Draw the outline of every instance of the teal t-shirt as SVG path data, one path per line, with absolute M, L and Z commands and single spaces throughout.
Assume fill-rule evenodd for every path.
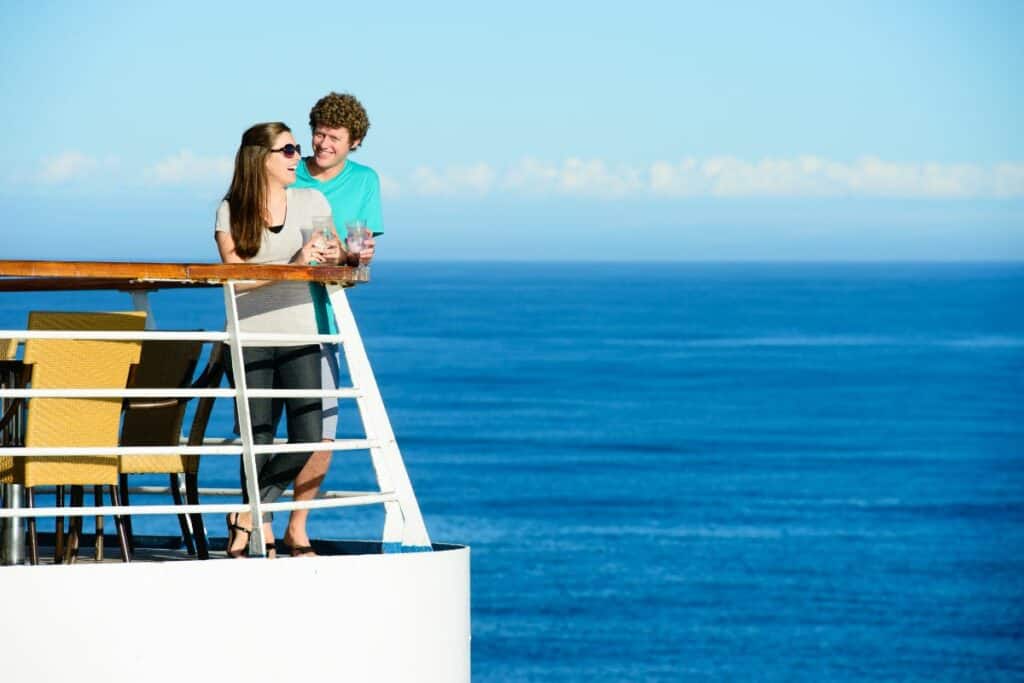
M 346 222 L 358 219 L 364 221 L 369 229 L 376 232 L 382 231 L 382 225 L 379 177 L 372 168 L 347 159 L 341 172 L 330 180 L 322 182 L 310 176 L 304 158 L 296 168 L 296 181 L 291 187 L 317 189 L 326 197 L 330 206 L 336 230 L 344 240 Z M 324 334 L 337 334 L 337 329 L 332 309 L 323 285 L 310 284 L 319 333 Z
M 341 172 L 329 181 L 322 182 L 311 177 L 304 158 L 296 168 L 296 180 L 292 187 L 299 188 L 315 188 L 325 195 L 331 207 L 335 225 L 340 234 L 344 231 L 346 222 L 358 219 L 363 220 L 371 231 L 382 231 L 382 226 L 379 177 L 372 168 L 347 159 Z

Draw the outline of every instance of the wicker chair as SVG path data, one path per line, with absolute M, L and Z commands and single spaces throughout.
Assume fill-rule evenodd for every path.
M 193 383 L 192 379 L 202 348 L 202 342 L 150 340 L 143 343 L 140 362 L 128 386 L 134 388 L 203 388 L 219 385 L 223 374 L 223 344 L 214 344 L 204 373 Z M 125 400 L 120 442 L 122 446 L 170 446 L 179 444 L 188 398 L 150 399 Z M 169 474 L 171 493 L 176 504 L 182 504 L 179 475 L 184 474 L 188 504 L 198 504 L 198 477 L 199 455 L 139 455 L 120 457 L 120 478 L 123 497 L 127 504 L 127 478 L 129 474 Z M 209 556 L 202 516 L 196 513 L 189 515 L 191 527 L 183 514 L 178 516 L 183 539 L 188 552 L 206 560 Z M 189 445 L 201 445 L 214 399 L 203 398 L 199 400 L 189 437 Z M 128 519 L 129 536 L 132 528 Z
M 3 399 L 0 403 L 0 446 L 20 446 L 23 440 L 21 429 L 22 414 L 21 407 L 24 402 L 20 399 Z M 21 385 L 24 368 L 23 364 L 15 359 L 18 343 L 17 339 L 0 339 L 0 387 L 7 388 L 15 388 Z M 0 484 L 7 483 L 12 475 L 13 459 L 0 457 Z
M 23 361 L 33 389 L 84 388 L 125 388 L 131 366 L 139 361 L 141 341 L 125 341 L 66 339 L 33 339 L 26 341 Z M 30 447 L 117 446 L 122 402 L 122 398 L 35 398 L 28 401 L 24 431 L 24 445 Z M 119 506 L 118 477 L 118 456 L 112 453 L 108 456 L 69 457 L 53 456 L 35 456 L 0 459 L 0 482 L 25 485 L 27 506 L 34 507 L 34 486 L 53 485 L 58 487 L 58 505 L 63 501 L 62 486 L 73 486 L 72 502 L 82 502 L 82 486 L 108 486 L 112 503 Z M 29 316 L 29 330 L 71 330 L 141 331 L 145 324 L 145 312 L 112 313 L 32 312 Z M 73 519 L 65 555 L 68 560 L 74 559 L 82 524 L 80 516 Z M 35 518 L 29 518 L 30 563 L 38 564 L 39 554 Z M 127 538 L 120 516 L 115 516 L 123 561 L 130 561 Z M 60 561 L 59 547 L 55 553 L 55 561 Z M 101 530 L 97 528 L 97 539 L 102 538 Z M 58 531 L 63 527 L 62 520 L 58 520 Z

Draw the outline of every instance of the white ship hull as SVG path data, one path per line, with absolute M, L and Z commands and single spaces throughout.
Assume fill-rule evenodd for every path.
M 260 681 L 274 680 L 419 682 L 456 683 L 470 681 L 470 568 L 468 547 L 437 545 L 434 552 L 380 554 L 373 543 L 339 542 L 339 551 L 352 552 L 362 545 L 368 554 L 296 558 L 91 564 L 87 559 L 73 565 L 11 566 L 0 569 L 4 596 L 0 629 L 4 681 L 54 681 L 72 679 L 103 682 Z

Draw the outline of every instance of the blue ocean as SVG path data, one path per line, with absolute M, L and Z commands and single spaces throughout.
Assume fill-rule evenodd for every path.
M 1024 681 L 1024 264 L 415 264 L 375 263 L 372 283 L 349 294 L 432 538 L 472 545 L 473 679 L 479 683 L 629 681 Z M 222 319 L 220 290 L 156 293 L 152 305 L 161 328 L 219 327 Z M 319 537 L 374 537 L 380 533 L 380 511 L 346 509 L 314 513 L 310 530 Z M 368 457 L 338 454 L 327 487 L 348 490 L 374 485 Z M 39 295 L 39 308 L 126 307 L 124 294 Z M 234 461 L 204 458 L 202 486 L 236 485 Z M 25 301 L 0 296 L 0 327 L 22 327 Z M 230 430 L 230 408 L 220 405 L 211 432 Z M 210 516 L 211 534 L 223 537 L 223 520 Z M 150 522 L 171 534 L 172 519 Z

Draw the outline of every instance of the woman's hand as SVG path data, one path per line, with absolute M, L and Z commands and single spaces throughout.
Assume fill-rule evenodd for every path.
M 292 259 L 291 263 L 299 265 L 309 265 L 314 262 L 321 263 L 325 263 L 325 247 L 323 237 L 314 234 L 309 241 L 305 243 Z

